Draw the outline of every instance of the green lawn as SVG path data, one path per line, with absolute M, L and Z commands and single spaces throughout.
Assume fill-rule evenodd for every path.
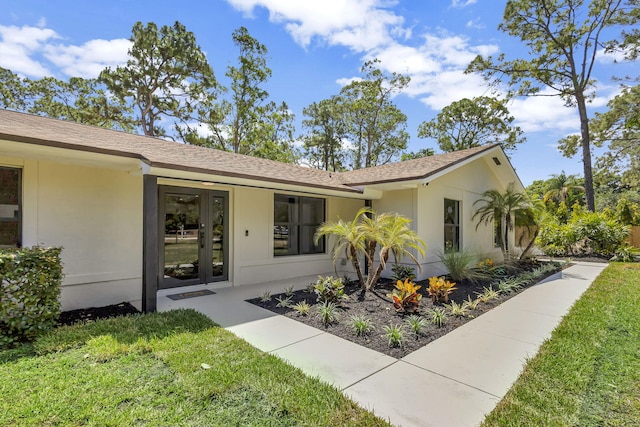
M 141 425 L 160 426 L 294 426 L 298 425 L 337 426 L 349 425 L 376 426 L 389 424 L 359 407 L 334 388 L 309 377 L 275 357 L 261 352 L 193 310 L 180 310 L 170 312 L 113 319 L 58 329 L 30 345 L 0 353 L 0 425 L 84 425 L 107 426 Z
M 498 406 L 485 420 L 484 426 L 625 426 L 640 425 L 640 264 L 615 263 L 610 265 L 596 280 L 575 305 L 553 333 L 551 338 L 543 344 L 537 356 L 530 360 L 521 376 Z

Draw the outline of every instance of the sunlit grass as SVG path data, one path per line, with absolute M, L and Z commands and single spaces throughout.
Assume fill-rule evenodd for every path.
M 550 339 L 544 343 L 539 352 L 527 365 L 523 373 L 505 397 L 487 418 L 484 425 L 489 426 L 637 426 L 640 419 L 640 264 L 621 264 L 615 263 L 606 268 L 565 317 Z
M 268 354 L 263 353 L 193 310 L 180 310 L 172 312 L 113 319 L 58 329 L 29 346 L 0 353 L 0 425 L 199 425 L 216 426 L 239 425 L 245 426 L 344 425 L 387 425 L 384 421 L 359 407 L 333 387 L 304 375 L 301 371 Z

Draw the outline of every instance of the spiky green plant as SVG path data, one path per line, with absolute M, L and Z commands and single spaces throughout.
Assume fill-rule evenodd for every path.
M 325 326 L 333 323 L 337 323 L 339 319 L 339 310 L 338 306 L 334 303 L 330 302 L 325 302 L 325 303 L 318 305 L 318 316 L 321 320 Z
M 293 296 L 294 290 L 294 286 L 292 285 L 285 288 L 284 287 L 283 293 L 288 297 Z
M 307 302 L 306 300 L 299 302 L 291 306 L 292 309 L 302 316 L 307 316 L 310 311 L 310 306 Z
M 438 307 L 430 311 L 429 315 L 430 321 L 433 324 L 439 327 L 442 327 L 446 322 L 448 318 L 448 317 L 446 312 L 444 308 Z
M 476 293 L 477 297 L 481 302 L 485 302 L 485 303 L 493 299 L 497 299 L 500 295 L 500 292 L 491 287 L 484 287 L 482 292 L 480 292 Z
M 401 347 L 404 341 L 404 329 L 402 325 L 390 324 L 383 327 L 383 328 L 390 347 Z
M 478 299 L 471 299 L 471 297 L 472 296 L 468 295 L 466 300 L 463 301 L 463 306 L 464 306 L 469 309 L 472 310 L 476 309 L 478 305 L 481 301 Z
M 421 334 L 422 330 L 427 326 L 427 322 L 425 318 L 419 315 L 413 314 L 404 319 L 404 323 L 413 331 L 416 336 Z
M 291 296 L 287 297 L 286 296 L 284 297 L 278 297 L 275 299 L 279 302 L 276 305 L 276 307 L 286 308 L 289 307 L 292 301 L 292 297 Z
M 351 315 L 349 323 L 350 328 L 356 335 L 361 336 L 367 335 L 372 332 L 375 328 L 372 324 L 371 320 L 362 315 Z
M 450 304 L 445 304 L 445 306 L 449 311 L 452 316 L 459 317 L 464 317 L 468 315 L 468 310 L 467 306 L 465 306 L 464 302 L 463 304 L 459 304 L 454 301 L 451 301 Z
M 488 274 L 486 270 L 477 267 L 477 256 L 471 251 L 465 248 L 455 249 L 450 248 L 438 253 L 438 257 L 442 263 L 447 269 L 452 280 L 457 282 L 464 280 L 479 281 L 487 278 Z
M 269 290 L 265 290 L 261 296 L 260 297 L 260 301 L 264 303 L 267 303 L 271 301 L 271 293 Z

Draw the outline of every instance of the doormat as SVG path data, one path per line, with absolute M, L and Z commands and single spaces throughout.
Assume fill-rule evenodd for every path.
M 200 290 L 198 291 L 194 291 L 181 293 L 177 294 L 167 295 L 167 297 L 173 300 L 180 300 L 189 298 L 198 297 L 206 295 L 211 295 L 216 293 L 210 290 Z

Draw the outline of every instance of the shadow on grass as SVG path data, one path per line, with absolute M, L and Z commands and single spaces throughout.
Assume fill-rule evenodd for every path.
M 180 309 L 167 312 L 133 315 L 100 320 L 56 328 L 38 338 L 35 342 L 23 344 L 19 347 L 0 352 L 0 364 L 12 362 L 24 357 L 38 356 L 54 352 L 58 352 L 81 347 L 89 341 L 101 336 L 109 336 L 119 343 L 127 345 L 139 342 L 160 339 L 179 333 L 196 333 L 218 326 L 206 316 L 191 309 Z

